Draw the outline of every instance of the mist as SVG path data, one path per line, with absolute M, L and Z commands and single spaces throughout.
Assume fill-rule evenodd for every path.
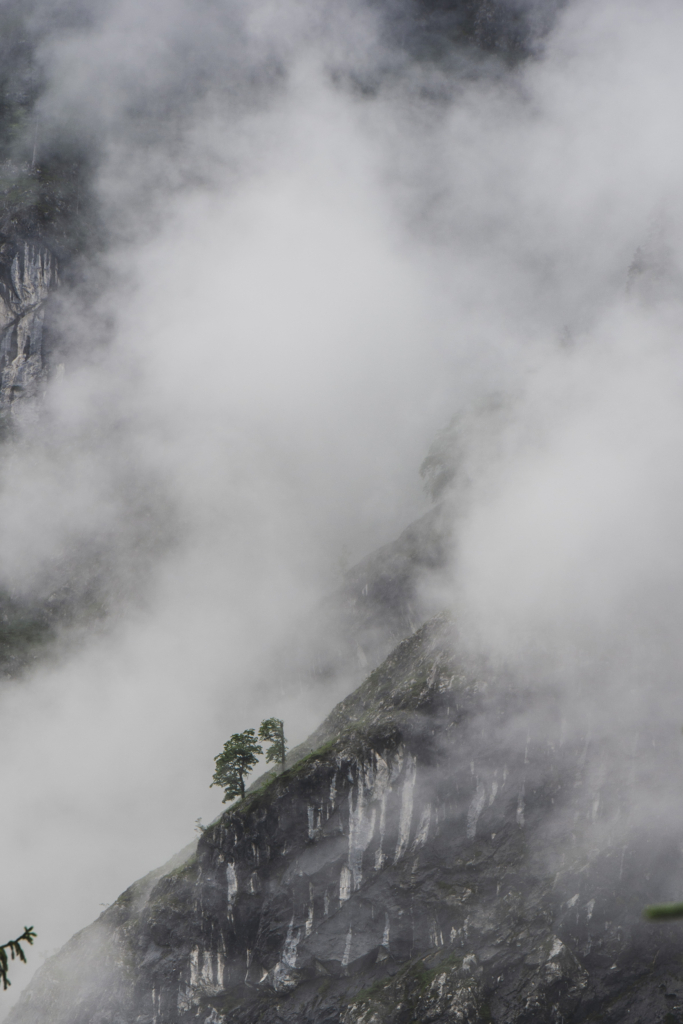
M 39 408 L 22 411 L 0 467 L 0 583 L 28 600 L 77 579 L 98 606 L 89 624 L 66 631 L 54 654 L 0 692 L 5 815 L 3 925 L 8 937 L 33 923 L 40 937 L 27 966 L 14 969 L 7 1009 L 39 962 L 133 882 L 191 841 L 196 817 L 209 821 L 221 811 L 220 792 L 208 789 L 215 755 L 228 735 L 277 713 L 292 744 L 303 739 L 352 684 L 342 677 L 326 688 L 274 675 L 272 656 L 337 583 L 342 551 L 354 561 L 392 537 L 430 506 L 417 471 L 435 435 L 450 418 L 495 393 L 506 396 L 505 412 L 490 444 L 470 437 L 453 504 L 456 533 L 453 579 L 437 599 L 453 609 L 472 646 L 514 666 L 521 677 L 554 690 L 608 739 L 649 717 L 656 732 L 679 730 L 683 462 L 682 369 L 683 147 L 679 108 L 683 14 L 675 3 L 572 2 L 530 59 L 509 65 L 488 54 L 435 61 L 398 47 L 378 9 L 363 5 L 206 5 L 197 10 L 180 2 L 148 5 L 114 2 L 83 12 L 67 6 L 41 43 L 40 145 L 68 135 L 95 155 L 94 200 L 100 213 L 101 246 L 60 295 L 56 317 L 68 351 Z M 633 799 L 647 805 L 652 793 L 637 788 Z

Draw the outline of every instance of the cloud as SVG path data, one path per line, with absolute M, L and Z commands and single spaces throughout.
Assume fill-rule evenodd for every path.
M 680 596 L 680 363 L 681 153 L 679 123 L 681 13 L 672 3 L 574 3 L 567 8 L 541 54 L 517 67 L 414 61 L 388 44 L 377 14 L 359 5 L 185 4 L 106 4 L 75 14 L 45 41 L 39 54 L 48 85 L 39 104 L 45 139 L 70 133 L 98 155 L 94 189 L 104 221 L 103 246 L 85 298 L 74 287 L 61 300 L 62 331 L 74 339 L 63 378 L 52 381 L 41 415 L 26 422 L 2 461 L 0 581 L 15 593 L 44 596 L 78 568 L 109 612 L 91 631 L 1 695 L 4 774 L 22 756 L 29 763 L 4 804 L 13 834 L 5 872 L 18 882 L 2 895 L 6 925 L 33 923 L 48 949 L 60 943 L 130 882 L 189 840 L 194 818 L 219 813 L 221 795 L 208 789 L 215 754 L 229 733 L 279 713 L 296 742 L 316 724 L 337 693 L 300 693 L 294 681 L 263 676 L 272 652 L 329 588 L 344 544 L 358 557 L 391 537 L 424 507 L 417 470 L 439 426 L 492 391 L 509 396 L 497 444 L 473 445 L 459 519 L 457 574 L 451 595 L 476 640 L 531 675 L 542 671 L 572 698 L 571 650 L 589 648 L 605 685 L 592 688 L 596 718 L 607 731 L 616 698 L 629 724 L 654 699 L 663 725 L 674 715 Z M 658 651 L 645 694 L 636 677 Z

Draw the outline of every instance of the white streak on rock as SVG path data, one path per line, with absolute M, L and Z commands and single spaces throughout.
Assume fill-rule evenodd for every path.
M 288 927 L 287 936 L 286 936 L 281 959 L 281 963 L 286 967 L 292 969 L 296 968 L 297 948 L 300 938 L 298 928 L 294 929 L 293 917 Z
M 383 866 L 386 858 L 383 852 L 383 846 L 386 828 L 386 812 L 387 794 L 385 791 L 380 800 L 379 835 L 379 844 L 375 854 L 375 870 L 379 871 Z
M 517 824 L 521 827 L 523 827 L 525 823 L 524 811 L 525 807 L 525 797 L 524 786 L 519 795 L 516 816 Z
M 309 900 L 310 900 L 308 913 L 305 925 L 305 934 L 307 938 L 312 933 L 314 918 L 314 900 L 313 885 L 309 882 Z
M 468 839 L 473 839 L 476 834 L 477 821 L 484 807 L 486 800 L 486 787 L 482 781 L 478 780 L 476 792 L 468 810 L 467 821 L 467 835 Z
M 190 979 L 189 983 L 192 988 L 197 986 L 199 979 L 199 947 L 196 947 L 191 950 L 189 961 L 190 973 Z
M 367 789 L 372 793 L 373 785 L 373 775 L 371 767 L 363 767 L 359 773 L 356 788 L 356 800 L 353 804 L 353 791 L 350 798 L 349 825 L 349 844 L 348 865 L 351 873 L 352 885 L 354 891 L 360 887 L 362 880 L 362 866 L 363 856 L 374 835 L 376 818 L 376 808 L 368 809 L 366 794 Z
M 404 753 L 404 749 L 401 745 L 396 752 L 395 758 L 392 762 L 390 776 L 390 783 L 396 781 L 400 776 L 403 767 Z
M 413 850 L 417 849 L 425 844 L 428 838 L 431 821 L 432 809 L 430 804 L 427 804 L 422 813 L 413 845 Z
M 351 951 L 352 935 L 352 929 L 350 926 L 346 937 L 345 948 L 342 960 L 342 966 L 347 967 L 350 960 Z
M 350 869 L 347 865 L 343 865 L 340 872 L 339 895 L 340 902 L 344 902 L 350 897 L 352 889 L 352 877 Z
M 189 958 L 189 980 L 187 984 L 180 986 L 178 994 L 178 1007 L 181 1012 L 187 1012 L 190 1008 L 198 1003 L 202 996 L 217 994 L 222 988 L 223 978 L 224 960 L 219 953 L 216 959 L 211 953 L 196 946 L 191 950 Z
M 394 860 L 395 865 L 404 854 L 408 846 L 412 821 L 414 794 L 417 767 L 414 758 L 408 753 L 406 760 L 405 776 L 402 789 L 402 796 L 398 832 L 398 837 Z
M 227 894 L 229 908 L 231 909 L 235 899 L 238 890 L 238 886 L 234 863 L 227 863 L 226 868 Z

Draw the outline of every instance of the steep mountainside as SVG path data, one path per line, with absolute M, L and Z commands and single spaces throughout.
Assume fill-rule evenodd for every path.
M 316 734 L 317 749 L 256 789 L 203 833 L 195 855 L 181 865 L 139 881 L 44 966 L 9 1018 L 11 1024 L 149 1022 L 364 1024 L 586 1022 L 590 1020 L 668 1024 L 683 1019 L 683 975 L 678 928 L 647 925 L 639 917 L 644 902 L 662 895 L 672 872 L 681 874 L 681 837 L 656 844 L 614 826 L 619 785 L 591 772 L 590 743 L 529 735 L 523 713 L 529 698 L 501 674 L 457 658 L 451 623 L 439 617 L 403 642 L 357 691 L 339 705 Z

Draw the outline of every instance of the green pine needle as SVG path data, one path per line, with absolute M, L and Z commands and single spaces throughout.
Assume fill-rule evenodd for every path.
M 652 920 L 662 920 L 679 918 L 683 918 L 683 902 L 678 903 L 647 906 L 643 913 L 646 918 Z
M 9 958 L 13 960 L 16 958 L 25 963 L 26 959 L 24 951 L 21 945 L 22 941 L 32 946 L 34 940 L 37 936 L 32 926 L 26 926 L 23 933 L 17 939 L 11 940 L 0 946 L 0 981 L 5 991 L 11 984 L 8 976 L 9 966 Z M 11 957 L 8 958 L 7 949 Z

